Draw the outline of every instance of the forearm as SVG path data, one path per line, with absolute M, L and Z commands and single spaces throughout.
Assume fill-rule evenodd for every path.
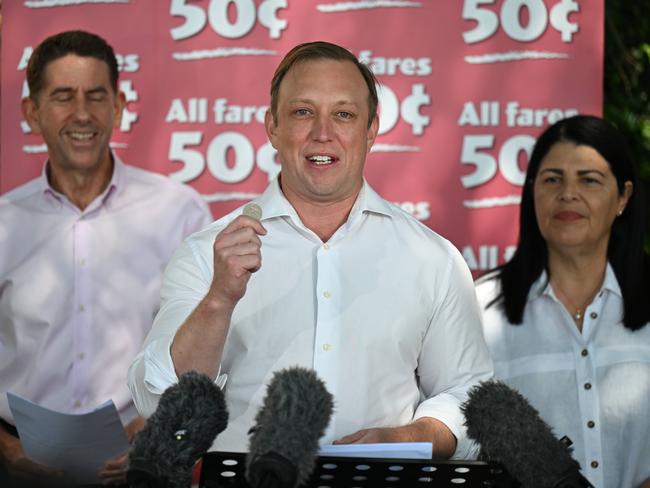
M 214 379 L 218 372 L 234 306 L 213 298 L 208 294 L 198 305 L 175 334 L 171 347 L 171 355 L 177 377 L 191 370 L 205 374 Z
M 452 432 L 443 422 L 431 417 L 422 417 L 409 424 L 398 427 L 387 427 L 363 429 L 334 441 L 334 444 L 373 443 L 428 442 L 432 444 L 432 457 L 446 459 L 451 457 L 456 449 L 456 439 Z
M 452 457 L 456 449 L 456 438 L 452 432 L 443 422 L 431 417 L 422 417 L 407 426 L 412 432 L 412 442 L 431 442 L 433 446 L 432 454 L 434 458 L 441 458 L 446 459 Z

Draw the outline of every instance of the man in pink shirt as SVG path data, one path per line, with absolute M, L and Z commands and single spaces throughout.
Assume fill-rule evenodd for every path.
M 142 425 L 126 385 L 127 368 L 139 350 L 158 308 L 162 272 L 175 248 L 188 235 L 212 221 L 208 207 L 194 190 L 162 176 L 126 165 L 108 148 L 113 129 L 119 127 L 125 100 L 117 85 L 118 73 L 114 50 L 98 35 L 72 30 L 48 38 L 34 50 L 26 72 L 31 95 L 22 101 L 23 114 L 33 131 L 43 137 L 49 153 L 41 176 L 0 197 L 0 470 L 15 479 L 44 480 L 62 474 L 28 460 L 15 430 L 6 395 L 9 390 L 51 409 L 68 413 L 81 413 L 92 409 L 110 399 L 114 402 L 130 439 Z M 126 455 L 108 462 L 98 475 L 104 484 L 123 483 Z

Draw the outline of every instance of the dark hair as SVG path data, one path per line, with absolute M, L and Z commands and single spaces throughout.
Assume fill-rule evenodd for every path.
M 378 98 L 376 87 L 377 80 L 371 70 L 366 64 L 362 63 L 348 50 L 338 45 L 322 41 L 317 41 L 297 45 L 287 53 L 276 69 L 272 79 L 270 92 L 271 98 L 271 114 L 277 122 L 277 113 L 279 92 L 281 83 L 288 71 L 296 64 L 307 61 L 321 59 L 327 59 L 352 62 L 360 72 L 364 79 L 369 91 L 368 103 L 369 109 L 369 113 L 368 128 L 377 114 Z
M 81 57 L 91 57 L 106 63 L 109 69 L 110 84 L 114 92 L 117 93 L 118 69 L 117 60 L 113 49 L 104 39 L 94 34 L 76 29 L 75 31 L 67 31 L 48 37 L 37 46 L 30 57 L 27 68 L 26 75 L 31 97 L 35 99 L 43 86 L 46 66 L 51 62 L 70 54 L 74 54 Z
M 620 286 L 624 303 L 623 325 L 629 329 L 637 330 L 650 321 L 650 301 L 647 296 L 650 285 L 650 257 L 644 251 L 644 232 L 646 224 L 645 209 L 640 179 L 626 142 L 618 130 L 600 117 L 579 115 L 559 121 L 545 130 L 538 139 L 532 152 L 522 193 L 519 224 L 519 240 L 516 251 L 510 261 L 489 273 L 489 277 L 499 279 L 501 286 L 500 294 L 487 306 L 495 304 L 501 305 L 509 322 L 521 325 L 530 287 L 547 267 L 548 254 L 546 243 L 539 230 L 535 213 L 533 187 L 541 162 L 554 144 L 561 142 L 569 142 L 593 148 L 606 160 L 617 181 L 618 193 L 623 194 L 625 182 L 630 181 L 633 185 L 633 192 L 621 216 L 616 218 L 612 226 L 608 249 L 608 258 Z

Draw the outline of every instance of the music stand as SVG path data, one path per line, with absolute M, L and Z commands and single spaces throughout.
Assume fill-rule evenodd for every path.
M 519 486 L 499 463 L 472 461 L 437 461 L 402 459 L 388 459 L 333 457 L 317 457 L 315 469 L 309 481 L 300 488 L 415 488 L 445 487 L 482 488 L 490 487 L 514 488 Z M 203 458 L 199 488 L 251 488 L 245 479 L 246 454 L 242 453 L 220 452 L 209 452 Z

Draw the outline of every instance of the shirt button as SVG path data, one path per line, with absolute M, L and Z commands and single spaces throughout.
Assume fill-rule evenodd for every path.
M 80 312 L 84 312 L 85 311 L 85 307 L 83 304 L 79 306 L 79 310 Z
M 592 312 L 590 315 L 590 317 L 593 319 L 595 319 L 599 316 L 598 315 L 596 312 Z
M 590 421 L 587 422 L 588 429 L 589 428 L 594 428 L 595 426 L 595 422 L 590 420 Z
M 324 251 L 325 250 L 329 250 L 330 248 L 329 244 L 327 243 L 326 242 L 323 246 Z
M 84 265 L 85 267 L 86 261 L 85 259 L 84 259 L 80 259 L 79 261 L 79 265 L 83 267 Z
M 331 293 L 328 291 L 324 291 L 323 294 L 324 298 L 329 299 L 331 297 Z
M 590 390 L 592 386 L 591 383 L 588 382 L 584 384 L 584 389 L 586 390 Z
M 81 406 L 81 402 L 77 400 L 77 401 L 74 402 L 74 406 L 75 408 L 79 408 Z
M 588 355 L 588 351 L 587 349 L 584 349 L 581 351 L 581 355 L 584 357 Z
M 599 465 L 598 461 L 593 460 L 590 464 L 592 468 L 597 468 Z
M 333 347 L 329 344 L 323 344 L 322 348 L 323 348 L 324 351 L 328 351 Z
M 85 357 L 84 353 L 79 353 L 78 355 L 78 359 L 81 360 L 83 360 Z

